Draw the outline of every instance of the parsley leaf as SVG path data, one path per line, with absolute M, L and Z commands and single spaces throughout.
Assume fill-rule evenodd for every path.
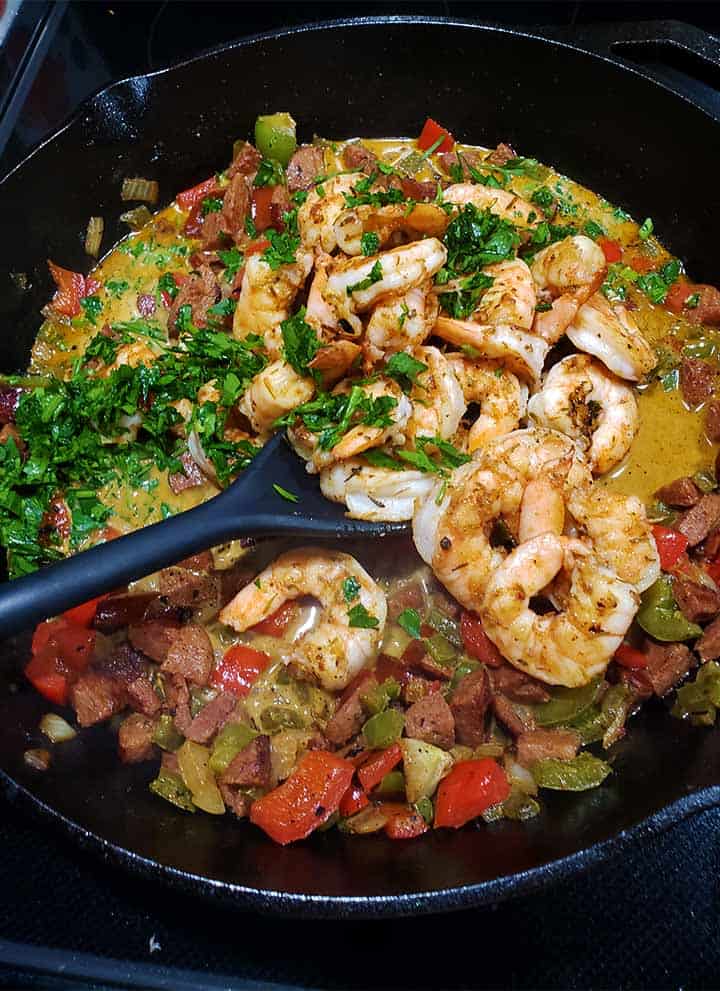
M 374 264 L 368 276 L 353 285 L 346 288 L 346 294 L 349 296 L 358 291 L 366 290 L 383 278 L 383 272 L 381 264 L 378 259 Z
M 654 225 L 652 219 L 648 216 L 640 226 L 638 232 L 639 239 L 645 241 L 650 237 L 654 229 Z
M 358 581 L 353 577 L 349 577 L 344 580 L 342 585 L 344 598 L 347 603 L 354 601 L 359 595 L 361 587 Z
M 172 273 L 168 272 L 164 272 L 160 277 L 158 281 L 158 290 L 167 294 L 170 299 L 174 300 L 179 292 L 179 288 Z
M 292 503 L 297 503 L 300 501 L 300 497 L 279 485 L 278 483 L 273 483 L 273 490 L 284 499 Z
M 447 470 L 456 468 L 469 461 L 470 457 L 457 450 L 451 443 L 437 436 L 418 436 L 416 440 L 416 451 L 398 450 L 398 457 L 411 464 L 418 470 L 425 472 L 437 474 L 443 477 L 447 475 Z M 428 447 L 435 449 L 432 455 L 427 452 Z
M 110 280 L 104 284 L 107 292 L 115 298 L 120 298 L 125 291 L 129 288 L 129 283 L 125 280 Z
M 414 639 L 421 639 L 421 618 L 418 611 L 413 608 L 405 608 L 398 616 L 396 622 Z
M 385 374 L 397 381 L 405 393 L 409 392 L 416 385 L 418 376 L 427 369 L 427 365 L 404 352 L 397 352 L 390 357 L 385 365 Z
M 204 217 L 211 213 L 220 212 L 223 206 L 223 199 L 220 197 L 206 197 L 201 204 L 201 215 Z
M 592 220 L 588 220 L 583 227 L 583 232 L 589 237 L 595 240 L 600 237 L 606 235 L 605 229 L 599 224 Z
M 391 411 L 397 406 L 397 400 L 390 396 L 373 397 L 366 394 L 360 386 L 354 385 L 348 393 L 340 394 L 319 393 L 315 398 L 297 407 L 275 422 L 275 426 L 289 426 L 295 424 L 298 419 L 312 432 L 319 435 L 318 443 L 321 450 L 331 450 L 351 428 L 360 425 L 376 426 L 383 428 L 392 425 Z
M 300 245 L 300 238 L 288 231 L 280 233 L 269 227 L 265 233 L 267 238 L 270 242 L 270 246 L 263 252 L 262 257 L 272 270 L 276 270 L 285 264 L 293 264 L 296 260 L 296 253 Z
M 360 603 L 349 609 L 347 614 L 350 628 L 360 628 L 373 629 L 379 627 L 379 620 L 375 617 L 368 613 L 367 609 Z
M 380 240 L 378 234 L 374 232 L 364 232 L 361 237 L 361 246 L 362 254 L 366 256 L 370 256 L 378 252 L 380 245 Z
M 81 306 L 88 321 L 94 326 L 103 308 L 102 300 L 96 295 L 91 295 L 83 298 L 80 301 Z
M 233 282 L 239 269 L 244 264 L 244 255 L 234 246 L 227 250 L 218 250 L 218 256 L 225 267 L 223 275 L 226 282 Z
M 281 163 L 273 159 L 263 159 L 258 169 L 253 183 L 255 187 L 272 186 L 283 184 L 285 180 L 285 174 Z
M 351 208 L 362 205 L 368 205 L 379 207 L 397 203 L 405 202 L 406 198 L 400 188 L 394 187 L 384 189 L 370 190 L 373 185 L 379 177 L 379 173 L 375 171 L 364 179 L 358 181 L 351 193 L 343 193 L 347 208 Z
M 300 375 L 305 376 L 311 375 L 313 371 L 308 367 L 320 348 L 321 342 L 313 328 L 305 322 L 306 308 L 302 307 L 296 314 L 281 322 L 284 356 L 293 369 Z

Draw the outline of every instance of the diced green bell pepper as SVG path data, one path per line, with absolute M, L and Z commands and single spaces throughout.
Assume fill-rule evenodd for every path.
M 361 696 L 361 701 L 366 710 L 372 714 L 376 714 L 386 710 L 390 702 L 400 697 L 400 685 L 394 678 L 390 677 L 385 680 L 382 684 L 376 686 L 369 692 Z
M 556 790 L 579 791 L 591 789 L 601 784 L 611 771 L 610 765 L 584 750 L 574 758 L 567 760 L 548 758 L 535 762 L 530 769 L 538 787 Z
M 209 767 L 216 776 L 224 772 L 237 754 L 258 735 L 256 731 L 246 724 L 240 723 L 228 723 L 222 729 L 215 739 L 209 761 Z
M 184 783 L 179 774 L 161 768 L 156 779 L 149 784 L 150 791 L 184 811 L 194 812 L 195 808 L 190 791 Z
M 463 644 L 460 628 L 460 624 L 438 608 L 432 608 L 426 617 L 425 622 L 457 648 L 461 648 Z
M 697 638 L 702 632 L 700 626 L 687 620 L 677 606 L 672 593 L 672 579 L 667 575 L 663 575 L 641 595 L 641 605 L 636 617 L 638 624 L 655 639 L 666 642 L 677 642 Z
M 678 689 L 676 700 L 672 709 L 672 714 L 678 718 L 687 719 L 694 725 L 713 725 L 716 718 L 716 711 L 720 704 L 720 666 L 717 662 L 711 661 L 702 666 L 694 681 Z
M 424 641 L 426 649 L 434 661 L 439 664 L 445 666 L 450 665 L 456 658 L 457 654 L 457 650 L 453 645 L 446 637 L 439 633 L 435 633 Z
M 396 770 L 387 773 L 372 794 L 382 796 L 401 795 L 405 795 L 405 780 L 402 771 Z
M 168 752 L 175 752 L 182 744 L 184 738 L 175 727 L 173 717 L 167 713 L 160 716 L 155 725 L 153 733 L 153 742 Z
M 552 697 L 548 702 L 537 705 L 533 710 L 536 722 L 540 726 L 553 726 L 561 724 L 566 724 L 577 718 L 595 702 L 603 679 L 599 677 L 594 679 L 587 684 L 578 688 L 570 688 L 558 687 L 552 689 Z
M 363 734 L 368 746 L 373 749 L 384 749 L 396 742 L 400 737 L 404 727 L 405 719 L 404 714 L 395 709 L 388 709 L 371 717 L 363 726 Z
M 270 115 L 262 115 L 257 118 L 255 125 L 255 144 L 263 157 L 279 161 L 283 166 L 287 165 L 297 147 L 296 130 L 296 124 L 293 118 L 286 112 L 280 112 Z

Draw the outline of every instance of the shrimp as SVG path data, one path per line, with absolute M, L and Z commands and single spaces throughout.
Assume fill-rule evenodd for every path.
M 526 411 L 528 390 L 513 373 L 505 370 L 500 362 L 485 360 L 473 360 L 454 353 L 447 358 L 463 393 L 465 404 L 480 403 L 481 412 L 470 429 L 467 439 L 467 450 L 471 453 L 484 446 L 493 439 L 509 433 L 517 428 Z
M 305 321 L 322 335 L 333 334 L 341 330 L 337 315 L 325 298 L 325 293 L 328 275 L 327 270 L 333 258 L 324 252 L 317 250 L 315 258 L 315 265 L 313 277 L 308 294 L 305 317 Z
M 488 210 L 515 225 L 534 227 L 539 223 L 538 209 L 528 201 L 508 190 L 494 188 L 480 184 L 460 183 L 449 186 L 444 192 L 442 201 L 460 206 L 471 204 L 481 210 Z
M 532 330 L 552 345 L 561 338 L 581 307 L 599 287 L 604 277 L 606 262 L 601 248 L 590 238 L 584 235 L 574 235 L 550 245 L 538 252 L 531 264 L 531 274 L 538 288 L 548 294 L 552 300 L 551 309 L 545 312 L 536 312 Z
M 586 535 L 592 543 L 593 549 L 603 564 L 615 571 L 622 580 L 642 593 L 660 577 L 660 565 L 657 549 L 643 502 L 635 496 L 627 496 L 613 492 L 598 483 L 589 485 L 579 485 L 570 493 L 567 503 L 568 511 L 575 521 L 581 535 Z
M 302 242 L 305 247 L 330 253 L 337 248 L 337 240 L 334 226 L 337 219 L 347 208 L 344 194 L 350 194 L 358 181 L 368 178 L 362 173 L 350 173 L 336 176 L 311 189 L 305 201 L 298 210 L 297 220 L 298 228 Z
M 564 491 L 572 472 L 576 454 L 573 442 L 558 432 L 540 429 L 516 431 L 489 443 L 483 451 L 476 451 L 472 461 L 455 470 L 450 479 L 437 482 L 416 512 L 413 522 L 413 538 L 419 554 L 449 591 L 468 609 L 478 609 L 490 575 L 503 561 L 508 551 L 500 544 L 494 544 L 490 537 L 500 524 L 508 535 L 517 538 L 524 493 L 530 481 L 544 478 L 554 487 Z M 557 509 L 553 505 L 550 509 L 549 529 L 556 528 Z
M 145 342 L 137 340 L 118 347 L 113 362 L 97 372 L 100 378 L 107 378 L 113 372 L 124 365 L 134 369 L 141 365 L 150 366 L 157 360 L 157 356 Z
M 298 250 L 295 263 L 282 265 L 275 271 L 257 253 L 248 258 L 242 280 L 241 289 L 233 319 L 233 337 L 243 339 L 253 333 L 265 338 L 265 346 L 272 358 L 280 357 L 282 340 L 279 324 L 289 316 L 291 304 L 312 268 L 313 258 L 312 253 Z
M 526 263 L 521 259 L 513 259 L 492 264 L 484 268 L 483 272 L 493 278 L 493 283 L 484 293 L 477 308 L 473 314 L 473 319 L 480 323 L 508 325 L 530 331 L 535 317 L 536 297 L 535 286 L 531 272 Z
M 413 441 L 419 436 L 438 436 L 444 440 L 450 439 L 457 431 L 466 406 L 462 390 L 454 371 L 451 361 L 436 348 L 423 346 L 412 349 L 412 357 L 426 365 L 426 369 L 417 376 L 410 395 L 413 409 L 406 426 L 407 439 Z
M 586 355 L 575 354 L 563 359 L 548 372 L 541 390 L 532 397 L 528 405 L 528 412 L 540 425 L 556 430 L 582 441 L 592 468 L 596 474 L 604 474 L 621 461 L 628 452 L 639 427 L 639 413 L 633 389 L 612 375 L 603 365 Z
M 429 280 L 421 285 L 410 289 L 405 293 L 379 302 L 372 311 L 366 330 L 365 341 L 365 348 L 368 359 L 373 362 L 379 361 L 383 355 L 405 350 L 423 343 L 429 335 L 437 318 L 439 307 L 436 295 L 430 292 L 431 284 Z
M 635 590 L 604 565 L 578 541 L 544 533 L 525 542 L 515 549 L 490 577 L 480 610 L 484 630 L 503 656 L 515 666 L 545 683 L 570 687 L 582 686 L 604 671 L 630 626 L 639 607 L 639 596 Z M 563 570 L 569 577 L 569 590 L 561 611 L 539 615 L 530 608 L 530 599 L 541 593 Z
M 395 470 L 370 466 L 357 459 L 348 459 L 320 471 L 320 486 L 324 495 L 331 500 L 347 506 L 349 516 L 353 518 L 381 522 L 399 522 L 412 519 L 417 503 L 425 497 L 434 485 L 434 477 L 424 472 L 413 470 Z
M 253 378 L 238 404 L 239 411 L 246 416 L 255 431 L 259 434 L 267 436 L 276 420 L 299 405 L 311 399 L 315 392 L 315 384 L 311 378 L 300 376 L 284 359 L 278 359 L 267 366 Z
M 328 691 L 341 691 L 363 669 L 371 665 L 377 655 L 387 616 L 386 595 L 360 564 L 348 554 L 315 547 L 307 547 L 289 551 L 281 555 L 240 591 L 220 612 L 220 621 L 241 633 L 270 615 L 285 602 L 306 595 L 316 598 L 323 607 L 319 624 L 294 641 L 286 662 L 294 664 Z M 376 623 L 372 628 L 351 627 L 350 609 L 360 605 Z M 357 589 L 356 597 L 348 596 L 348 588 Z
M 427 238 L 366 258 L 345 260 L 334 262 L 329 272 L 325 294 L 325 298 L 333 307 L 339 318 L 345 320 L 356 333 L 361 333 L 362 323 L 356 314 L 369 310 L 384 297 L 401 294 L 412 288 L 423 284 L 443 266 L 447 257 L 447 252 L 443 244 L 435 238 Z
M 399 203 L 377 208 L 366 204 L 346 210 L 337 217 L 334 226 L 335 239 L 338 246 L 344 253 L 353 256 L 361 255 L 362 249 L 362 235 L 369 232 L 377 235 L 381 246 L 385 246 L 395 233 L 400 232 L 412 238 L 423 237 L 442 237 L 448 225 L 449 219 L 447 214 L 441 207 L 431 203 L 417 203 L 408 213 L 407 204 Z
M 520 378 L 533 384 L 539 381 L 544 363 L 549 347 L 543 339 L 522 330 L 503 325 L 491 326 L 440 316 L 436 322 L 433 332 L 442 339 L 459 346 L 468 346 L 474 349 L 483 357 L 494 359 L 500 359 L 505 367 Z
M 601 293 L 595 293 L 579 310 L 566 332 L 568 337 L 577 348 L 596 357 L 619 377 L 632 381 L 638 381 L 656 366 L 657 360 L 655 353 L 643 336 L 630 312 L 621 304 L 611 305 Z

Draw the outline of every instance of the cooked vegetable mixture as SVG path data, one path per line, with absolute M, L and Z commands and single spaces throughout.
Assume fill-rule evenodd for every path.
M 358 519 L 412 522 L 412 538 L 314 548 L 272 540 L 219 546 L 38 626 L 25 676 L 56 708 L 39 727 L 55 748 L 74 736 L 69 709 L 80 728 L 110 720 L 123 762 L 154 761 L 153 794 L 184 811 L 246 817 L 282 845 L 329 827 L 405 839 L 474 821 L 538 816 L 542 789 L 577 791 L 602 786 L 629 718 L 650 696 L 671 696 L 672 714 L 698 725 L 713 725 L 720 702 L 720 503 L 713 446 L 720 438 L 720 400 L 717 396 L 720 291 L 694 282 L 655 238 L 651 217 L 638 224 L 626 212 L 504 143 L 491 150 L 461 144 L 430 118 L 417 139 L 323 141 L 297 146 L 294 119 L 279 113 L 257 119 L 253 143 L 237 140 L 230 164 L 152 216 L 160 192 L 154 180 L 128 176 L 118 191 L 131 232 L 86 276 L 48 262 L 56 285 L 26 376 L 4 376 L 0 388 L 0 532 L 12 577 L 195 505 L 237 478 L 273 432 L 283 427 L 325 494 Z M 85 237 L 89 257 L 100 253 L 105 219 L 92 216 Z M 29 766 L 52 774 L 52 748 L 27 752 Z M 278 485 L 267 499 L 297 499 Z

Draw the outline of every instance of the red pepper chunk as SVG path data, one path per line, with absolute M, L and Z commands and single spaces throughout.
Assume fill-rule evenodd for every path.
M 272 211 L 272 207 L 274 187 L 268 186 L 258 187 L 253 189 L 252 198 L 252 218 L 258 232 L 261 232 L 274 225 L 274 219 Z
M 196 206 L 200 205 L 204 199 L 210 196 L 218 190 L 216 177 L 212 176 L 197 185 L 178 194 L 176 200 L 179 207 L 184 211 L 189 212 Z
M 99 604 L 105 596 L 101 596 L 90 600 L 66 611 L 63 615 L 69 622 L 87 628 L 91 626 L 95 617 Z
M 80 300 L 86 295 L 85 288 L 85 277 L 81 274 L 62 268 L 48 259 L 49 269 L 57 288 L 50 305 L 55 312 L 71 318 L 79 315 L 81 311 Z
M 386 749 L 371 756 L 358 770 L 358 778 L 366 792 L 370 792 L 383 778 L 393 768 L 402 760 L 402 752 L 399 744 L 395 743 Z
M 445 139 L 433 150 L 436 152 L 451 152 L 455 145 L 453 136 L 444 128 L 431 118 L 427 118 L 417 142 L 418 147 L 425 152 L 432 147 L 442 136 Z
M 245 257 L 247 257 L 253 254 L 264 252 L 270 245 L 270 241 L 266 239 L 260 239 L 250 243 L 244 250 Z
M 604 236 L 597 238 L 597 243 L 602 250 L 607 263 L 612 263 L 619 262 L 622 257 L 622 249 L 619 242 Z
M 461 614 L 461 635 L 466 652 L 472 657 L 491 667 L 501 667 L 504 663 L 504 659 L 495 645 L 485 633 L 480 619 L 475 613 L 465 610 Z
M 265 653 L 254 649 L 244 644 L 238 644 L 228 650 L 220 663 L 211 674 L 210 682 L 213 686 L 232 693 L 240 697 L 248 695 L 253 684 L 268 666 L 271 658 Z
M 457 763 L 439 785 L 436 801 L 434 827 L 449 827 L 458 828 L 480 815 L 488 808 L 506 800 L 510 793 L 510 786 L 506 775 L 502 768 L 490 757 L 476 760 L 468 760 Z
M 262 829 L 276 842 L 283 845 L 305 838 L 336 811 L 351 782 L 354 771 L 352 763 L 326 751 L 317 750 L 309 752 L 304 756 L 291 776 L 279 786 L 252 804 L 250 812 L 250 820 Z
M 708 575 L 716 584 L 720 584 L 720 556 L 705 566 L 705 570 Z
M 68 621 L 65 616 L 39 624 L 33 636 L 32 647 L 33 656 L 25 669 L 25 675 L 37 691 L 56 704 L 66 704 L 70 685 L 87 666 L 91 659 L 96 637 L 95 632 Z
M 689 540 L 681 533 L 674 529 L 657 524 L 652 526 L 652 531 L 658 551 L 661 567 L 665 572 L 672 568 L 679 560 L 687 548 Z
M 623 667 L 631 669 L 641 669 L 647 667 L 647 656 L 639 650 L 623 642 L 616 652 L 614 656 L 615 661 Z
M 282 637 L 287 627 L 297 614 L 297 605 L 295 600 L 289 600 L 281 605 L 277 610 L 263 620 L 253 626 L 252 631 L 258 633 L 275 637 Z
M 387 836 L 392 839 L 413 839 L 425 833 L 429 828 L 423 817 L 415 811 L 408 810 L 393 815 L 389 818 L 384 827 L 384 830 Z
M 369 798 L 361 786 L 356 783 L 352 783 L 343 796 L 340 802 L 339 808 L 340 814 L 344 817 L 348 817 L 353 815 L 369 804 Z

